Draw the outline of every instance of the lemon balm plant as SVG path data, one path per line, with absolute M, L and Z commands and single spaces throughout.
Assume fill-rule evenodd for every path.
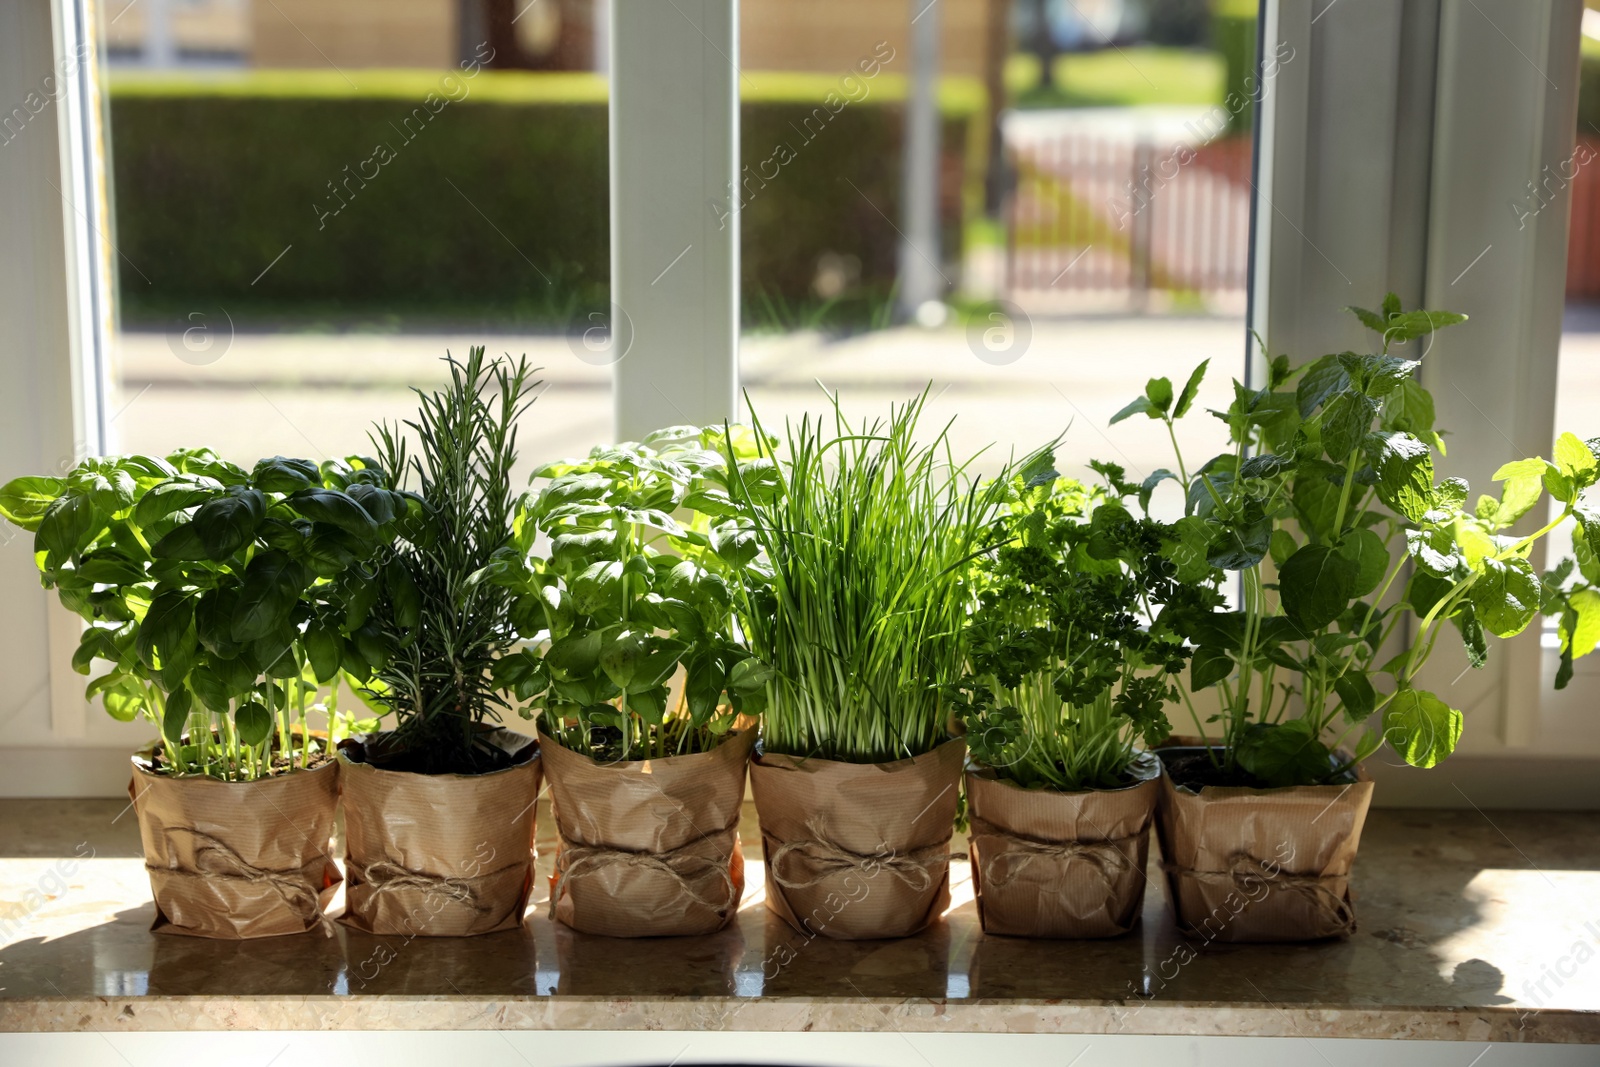
M 892 409 L 889 419 L 853 425 L 833 398 L 833 417 L 790 425 L 782 462 L 755 420 L 761 457 L 775 461 L 776 487 L 753 482 L 730 462 L 731 497 L 748 511 L 744 539 L 759 565 L 744 568 L 735 584 L 738 618 L 750 650 L 770 669 L 761 753 L 752 763 L 752 781 L 766 845 L 769 906 L 793 925 L 839 938 L 898 936 L 920 929 L 938 915 L 948 897 L 948 849 L 958 797 L 963 745 L 949 733 L 949 708 L 942 689 L 963 673 L 969 561 L 982 549 L 1010 477 L 980 482 L 969 459 L 956 460 L 947 425 L 923 444 L 915 436 L 927 394 Z M 855 900 L 859 887 L 872 890 L 846 908 L 830 906 L 839 899 Z
M 1223 413 L 1233 447 L 1190 473 L 1178 454 L 1179 473 L 1156 471 L 1142 488 L 1147 492 L 1171 478 L 1184 488 L 1186 516 L 1176 523 L 1182 541 L 1170 552 L 1185 581 L 1218 583 L 1225 571 L 1240 575 L 1241 607 L 1201 611 L 1177 605 L 1169 621 L 1197 646 L 1191 671 L 1193 689 L 1219 688 L 1223 746 L 1210 754 L 1217 772 L 1276 786 L 1339 781 L 1387 738 L 1408 762 L 1426 768 L 1450 754 L 1462 730 L 1461 713 L 1437 695 L 1417 687 L 1418 675 L 1447 629 L 1457 632 L 1473 667 L 1486 662 L 1488 636 L 1511 637 L 1525 629 L 1540 609 L 1540 582 L 1528 558 L 1534 542 L 1581 513 L 1581 494 L 1594 480 L 1591 451 L 1575 437 L 1564 435 L 1554 464 L 1537 458 L 1509 463 L 1495 473 L 1503 493 L 1468 506 L 1469 488 L 1461 478 L 1435 479 L 1435 457 L 1444 454 L 1431 396 L 1414 377 L 1421 362 L 1391 355 L 1391 349 L 1465 320 L 1448 312 L 1404 311 L 1391 293 L 1380 311 L 1350 309 L 1380 337 L 1378 354 L 1339 353 L 1292 370 L 1285 355 L 1271 361 L 1267 388 L 1251 390 L 1235 382 L 1233 404 Z M 1204 370 L 1203 364 L 1170 411 L 1171 388 L 1159 379 L 1118 418 L 1141 412 L 1170 424 L 1184 415 Z M 1544 502 L 1546 486 L 1565 507 L 1558 517 L 1527 536 L 1512 535 L 1509 528 Z M 1411 638 L 1397 655 L 1387 648 L 1411 619 Z M 1379 729 L 1365 729 L 1374 713 L 1381 713 Z M 1353 753 L 1333 755 L 1350 740 Z
M 1525 629 L 1540 609 L 1541 586 L 1529 558 L 1534 542 L 1582 512 L 1581 494 L 1596 480 L 1592 450 L 1567 434 L 1558 445 L 1556 463 L 1529 458 L 1496 471 L 1503 492 L 1468 506 L 1469 488 L 1459 477 L 1436 480 L 1435 457 L 1444 454 L 1431 396 L 1415 378 L 1421 361 L 1395 354 L 1465 317 L 1441 311 L 1405 311 L 1391 293 L 1378 311 L 1349 309 L 1378 336 L 1375 353 L 1334 353 L 1293 369 L 1286 355 L 1271 359 L 1265 388 L 1234 384 L 1232 405 L 1214 414 L 1228 426 L 1230 448 L 1194 469 L 1175 448 L 1178 472 L 1156 471 L 1139 488 L 1147 497 L 1170 479 L 1183 491 L 1185 515 L 1175 523 L 1178 542 L 1168 551 L 1181 583 L 1220 590 L 1236 574 L 1240 603 L 1182 601 L 1165 605 L 1158 619 L 1194 644 L 1189 688 L 1218 692 L 1217 744 L 1166 752 L 1171 778 L 1159 821 L 1181 917 L 1191 926 L 1214 909 L 1227 879 L 1271 874 L 1296 892 L 1297 913 L 1279 893 L 1229 928 L 1234 939 L 1331 936 L 1354 929 L 1346 882 L 1372 786 L 1358 765 L 1387 740 L 1412 765 L 1430 768 L 1452 752 L 1462 731 L 1463 714 L 1418 679 L 1445 632 L 1456 632 L 1472 667 L 1486 662 L 1489 635 L 1511 637 Z M 1166 379 L 1156 379 L 1112 421 L 1140 414 L 1172 424 L 1189 412 L 1205 370 L 1203 363 L 1177 396 Z M 1255 855 L 1270 842 L 1223 840 L 1240 824 L 1213 803 L 1251 809 L 1255 836 L 1277 836 L 1288 855 Z M 1565 506 L 1559 517 L 1526 536 L 1509 533 L 1511 526 L 1542 505 L 1546 489 Z M 1229 870 L 1215 869 L 1216 856 L 1238 856 Z

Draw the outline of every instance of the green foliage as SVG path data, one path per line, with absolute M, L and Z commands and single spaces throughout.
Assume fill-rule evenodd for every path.
M 35 533 L 36 558 L 44 585 L 88 623 L 71 665 L 87 676 L 98 662 L 111 667 L 91 680 L 86 694 L 101 697 L 108 715 L 127 722 L 141 715 L 156 725 L 167 742 L 162 770 L 235 780 L 254 778 L 273 769 L 267 746 L 274 735 L 289 768 L 312 758 L 305 713 L 321 682 L 337 686 L 340 665 L 310 654 L 317 640 L 340 641 L 345 591 L 367 580 L 369 562 L 394 535 L 396 517 L 413 508 L 375 461 L 358 457 L 321 464 L 275 456 L 246 471 L 203 449 L 179 451 L 163 459 L 141 456 L 89 457 L 62 478 L 21 477 L 0 488 L 0 516 Z M 293 752 L 289 713 L 297 715 L 302 744 Z
M 1181 540 L 1172 526 L 1130 514 L 1120 468 L 1104 466 L 1108 490 L 1091 490 L 1056 473 L 1046 452 L 1009 480 L 1007 512 L 994 522 L 991 539 L 999 545 L 973 562 L 973 581 L 979 602 L 967 627 L 971 673 L 951 690 L 951 704 L 967 725 L 967 742 L 975 758 L 1023 787 L 1074 790 L 1125 786 L 1138 739 L 1152 746 L 1171 732 L 1162 706 L 1179 698 L 1170 676 L 1182 671 L 1187 655 L 1182 638 L 1161 627 L 1143 628 L 1139 622 L 1153 602 L 1171 603 L 1186 595 L 1166 551 Z
M 238 322 L 263 319 L 426 318 L 565 327 L 606 306 L 608 283 L 607 117 L 604 92 L 544 93 L 537 86 L 570 76 L 485 72 L 457 84 L 471 92 L 433 114 L 422 102 L 440 78 L 369 71 L 381 93 L 353 92 L 341 78 L 298 72 L 256 72 L 246 79 L 208 77 L 151 90 L 130 82 L 114 85 L 109 101 L 113 192 L 118 205 L 124 316 L 147 321 L 181 317 L 202 302 L 224 305 Z M 742 107 L 742 291 L 765 294 L 744 309 L 753 325 L 767 318 L 767 300 L 809 301 L 823 255 L 853 258 L 860 274 L 835 311 L 849 325 L 865 325 L 894 285 L 899 197 L 898 153 L 902 112 L 889 81 L 903 53 L 870 85 L 871 93 L 834 113 L 822 103 L 839 89 L 838 78 L 805 79 L 746 100 Z M 982 124 L 981 112 L 947 102 L 940 138 L 947 172 L 962 173 Z M 945 199 L 940 245 L 958 260 L 962 241 L 961 199 Z M 729 200 L 704 208 L 719 218 L 733 205 Z M 757 72 L 742 80 L 764 84 L 774 76 Z M 294 248 L 260 277 L 287 244 Z
M 373 440 L 388 469 L 415 491 L 406 498 L 419 504 L 399 525 L 395 542 L 375 574 L 346 598 L 344 624 L 355 640 L 342 651 L 341 662 L 364 678 L 370 675 L 369 700 L 397 714 L 396 746 L 405 767 L 429 773 L 483 771 L 499 766 L 500 753 L 481 738 L 481 727 L 508 706 L 495 675 L 500 660 L 512 653 L 518 636 L 512 616 L 517 594 L 493 576 L 521 557 L 512 541 L 513 497 L 509 477 L 516 458 L 516 421 L 532 402 L 527 361 L 487 360 L 480 345 L 463 362 L 447 356 L 451 382 L 436 393 L 419 393 L 419 415 L 402 428 L 382 424 Z M 414 436 L 417 453 L 409 456 L 405 428 Z
M 1348 309 L 1381 338 L 1377 354 L 1336 353 L 1291 370 L 1287 356 L 1271 358 L 1266 387 L 1252 390 L 1235 381 L 1231 407 L 1211 413 L 1228 425 L 1232 448 L 1189 474 L 1180 455 L 1178 480 L 1185 490 L 1186 516 L 1177 523 L 1181 543 L 1168 550 L 1183 579 L 1221 588 L 1227 572 L 1239 572 L 1243 595 L 1238 610 L 1198 610 L 1188 601 L 1163 605 L 1158 620 L 1195 644 L 1193 687 L 1219 687 L 1224 768 L 1272 786 L 1338 780 L 1347 767 L 1334 752 L 1355 734 L 1357 761 L 1387 739 L 1411 764 L 1430 767 L 1451 752 L 1461 732 L 1462 713 L 1413 683 L 1447 622 L 1460 634 L 1473 667 L 1484 665 L 1488 634 L 1506 638 L 1524 630 L 1541 607 L 1566 618 L 1565 631 L 1588 642 L 1594 627 L 1588 584 L 1564 585 L 1569 573 L 1539 581 L 1527 559 L 1534 541 L 1570 518 L 1600 533 L 1578 498 L 1596 479 L 1595 448 L 1565 434 L 1553 463 L 1537 458 L 1509 463 L 1495 475 L 1505 489 L 1466 510 L 1469 489 L 1461 479 L 1435 480 L 1434 456 L 1444 453 L 1431 398 L 1413 376 L 1419 364 L 1389 351 L 1464 320 L 1452 312 L 1404 311 L 1391 293 L 1378 311 Z M 1142 413 L 1170 424 L 1180 414 L 1167 414 L 1171 385 L 1158 379 L 1117 417 Z M 1541 506 L 1546 492 L 1567 506 L 1561 517 L 1525 538 L 1505 533 L 1510 524 Z M 1383 661 L 1379 651 L 1409 615 L 1414 620 L 1409 648 Z M 1409 559 L 1414 569 L 1401 597 L 1388 598 Z M 1382 715 L 1378 733 L 1363 729 L 1374 714 Z
M 892 409 L 889 419 L 853 425 L 833 398 L 832 424 L 807 417 L 787 429 L 787 458 L 781 463 L 756 419 L 757 461 L 736 466 L 730 449 L 731 496 L 750 516 L 730 550 L 751 563 L 734 570 L 735 610 L 751 652 L 770 669 L 763 737 L 769 751 L 863 763 L 887 761 L 928 752 L 947 738 L 947 706 L 939 687 L 957 681 L 965 670 L 963 633 L 969 600 L 968 563 L 987 546 L 986 534 L 1006 495 L 1010 474 L 980 487 L 969 473 L 970 462 L 953 458 L 945 427 L 925 446 L 914 437 L 927 392 Z
M 767 673 L 744 649 L 735 632 L 727 573 L 751 565 L 752 541 L 739 525 L 740 510 L 729 494 L 729 455 L 742 463 L 747 482 L 775 484 L 776 472 L 770 460 L 758 460 L 749 432 L 674 425 L 636 442 L 595 449 L 587 459 L 547 464 L 533 475 L 547 484 L 518 504 L 512 545 L 518 555 L 492 578 L 519 593 L 512 615 L 522 638 L 546 649 L 542 658 L 529 650 L 498 661 L 495 679 L 529 705 L 522 714 L 541 713 L 540 728 L 569 748 L 606 760 L 660 757 L 709 750 L 725 736 L 740 714 L 759 715 L 765 700 Z M 548 538 L 547 551 L 535 544 L 539 537 Z

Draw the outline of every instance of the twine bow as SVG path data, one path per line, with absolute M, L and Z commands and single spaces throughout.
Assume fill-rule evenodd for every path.
M 1011 884 L 1038 859 L 1045 858 L 1063 860 L 1082 858 L 1093 864 L 1107 886 L 1113 886 L 1117 877 L 1132 868 L 1132 864 L 1120 846 L 1136 840 L 1144 831 L 1118 839 L 1083 842 L 1050 842 L 1007 831 L 974 815 L 970 821 L 972 837 L 993 836 L 1003 841 L 1007 849 L 982 861 L 980 873 L 982 884 L 998 889 Z
M 266 885 L 276 893 L 287 908 L 303 921 L 327 924 L 327 918 L 319 909 L 319 895 L 310 884 L 302 869 L 280 870 L 260 867 L 248 862 L 230 844 L 208 833 L 189 827 L 166 827 L 164 833 L 169 837 L 178 834 L 187 834 L 197 842 L 193 870 L 174 867 L 159 867 L 149 863 L 145 865 L 148 872 L 185 879 L 229 880 Z
M 810 888 L 837 874 L 860 870 L 870 876 L 886 870 L 914 892 L 925 892 L 933 886 L 932 869 L 948 862 L 948 843 L 944 842 L 905 853 L 856 853 L 828 840 L 821 820 L 814 819 L 807 822 L 807 828 L 815 838 L 784 842 L 769 853 L 768 863 L 774 881 L 786 889 Z M 791 880 L 782 874 L 783 861 L 795 852 L 801 852 L 819 872 L 806 880 Z
M 1166 866 L 1179 876 L 1204 882 L 1229 884 L 1248 898 L 1252 881 L 1261 884 L 1278 885 L 1305 898 L 1314 912 L 1330 929 L 1329 936 L 1346 935 L 1354 931 L 1356 924 L 1354 910 L 1345 897 L 1334 892 L 1328 885 L 1336 876 L 1301 875 L 1271 870 L 1247 853 L 1240 852 L 1230 856 L 1227 871 L 1204 871 Z
M 738 891 L 730 870 L 731 848 L 719 857 L 709 857 L 689 851 L 704 842 L 730 833 L 732 827 L 704 835 L 676 848 L 660 852 L 623 850 L 591 845 L 571 845 L 562 835 L 556 863 L 557 882 L 550 898 L 548 916 L 553 919 L 558 901 L 573 882 L 607 868 L 623 866 L 660 872 L 676 881 L 682 893 L 690 899 L 723 917 Z M 718 874 L 727 892 L 720 898 L 699 892 L 692 880 L 708 873 Z
M 351 868 L 370 888 L 373 895 L 410 889 L 421 890 L 447 898 L 479 914 L 488 914 L 491 906 L 478 902 L 479 886 L 486 881 L 525 864 L 515 862 L 485 873 L 473 876 L 440 876 L 412 870 L 388 861 L 381 861 L 364 868 L 358 867 L 352 861 Z

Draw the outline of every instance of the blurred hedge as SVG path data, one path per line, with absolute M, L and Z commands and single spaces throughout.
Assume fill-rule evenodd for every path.
M 1212 46 L 1224 57 L 1226 65 L 1224 100 L 1234 96 L 1246 103 L 1237 110 L 1230 110 L 1228 132 L 1237 134 L 1251 131 L 1254 114 L 1254 100 L 1246 82 L 1254 79 L 1257 48 L 1257 28 L 1258 0 L 1219 0 L 1213 10 L 1211 25 Z
M 484 72 L 467 83 L 471 94 L 427 119 L 424 97 L 440 90 L 440 76 L 425 72 L 360 72 L 360 91 L 325 73 L 259 72 L 217 80 L 121 78 L 112 86 L 110 119 L 122 306 L 127 321 L 159 319 L 201 303 L 223 305 L 233 316 L 340 317 L 380 314 L 557 326 L 605 303 L 608 287 L 607 123 L 604 81 L 596 76 Z M 807 300 L 819 258 L 828 252 L 860 260 L 859 294 L 885 295 L 893 284 L 898 216 L 902 81 L 886 72 L 870 83 L 871 96 L 845 106 L 808 142 L 799 131 L 837 81 L 823 76 L 754 75 L 743 105 L 742 152 L 752 175 L 782 141 L 795 156 L 746 201 L 742 250 L 745 291 L 791 304 Z M 983 158 L 968 131 L 981 132 L 981 91 L 959 84 L 944 88 L 946 259 L 959 259 L 962 190 L 974 178 L 967 160 Z M 373 174 L 379 143 L 394 154 Z
M 1581 45 L 1580 85 L 1577 128 L 1581 136 L 1594 137 L 1600 130 L 1600 42 L 1584 35 Z

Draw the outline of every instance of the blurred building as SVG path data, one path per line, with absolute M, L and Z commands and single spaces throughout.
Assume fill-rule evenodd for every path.
M 605 61 L 605 0 L 104 0 L 104 35 L 112 61 L 152 67 L 225 63 L 262 68 L 447 67 L 489 44 L 497 67 L 558 70 L 603 69 Z M 845 73 L 883 41 L 905 56 L 914 0 L 740 0 L 742 69 Z M 995 33 L 1003 33 L 1011 0 L 939 0 L 931 16 L 941 19 L 941 67 L 946 74 L 985 77 L 998 62 Z

